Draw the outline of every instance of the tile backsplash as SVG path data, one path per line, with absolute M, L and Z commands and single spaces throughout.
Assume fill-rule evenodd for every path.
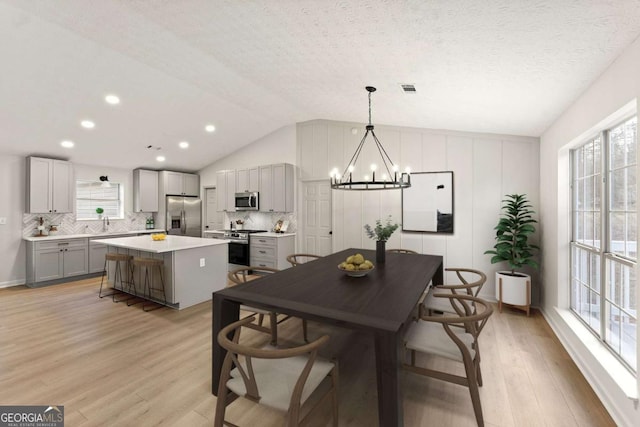
M 28 237 L 37 234 L 37 228 L 40 216 L 44 219 L 45 233 L 48 235 L 49 225 L 58 225 L 58 235 L 63 235 L 93 233 L 100 233 L 103 229 L 103 221 L 98 219 L 77 221 L 73 213 L 65 214 L 23 214 L 23 237 Z M 146 228 L 146 219 L 152 215 L 150 214 L 130 212 L 125 214 L 125 219 L 109 219 L 109 231 L 118 232 L 124 232 L 132 230 L 142 230 Z
M 277 221 L 282 220 L 289 221 L 289 226 L 286 232 L 296 232 L 297 226 L 296 215 L 293 213 L 284 213 L 248 212 L 234 212 L 225 214 L 225 222 L 223 225 L 223 229 L 229 229 L 231 220 L 235 223 L 236 220 L 243 220 L 245 229 L 263 230 L 272 231 Z

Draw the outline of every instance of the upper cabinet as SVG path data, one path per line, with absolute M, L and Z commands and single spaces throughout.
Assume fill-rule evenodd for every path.
M 133 170 L 133 178 L 134 212 L 158 212 L 158 207 L 159 196 L 158 191 L 158 182 L 159 176 L 157 171 L 138 169 Z
M 259 169 L 260 181 L 260 211 L 267 212 L 292 212 L 294 209 L 294 172 L 293 165 L 289 164 L 276 164 L 274 165 L 261 166 Z
M 236 172 L 236 192 L 254 192 L 259 191 L 259 168 L 255 168 L 247 169 L 238 169 Z
M 162 183 L 164 195 L 172 195 L 195 196 L 199 197 L 200 193 L 199 182 L 199 176 L 195 174 L 191 174 L 169 171 L 160 171 L 160 179 Z
M 235 212 L 235 203 L 236 181 L 237 176 L 235 170 L 228 170 L 226 171 L 218 171 L 216 174 L 216 186 L 217 208 L 218 212 Z
M 66 161 L 35 157 L 27 157 L 27 186 L 26 213 L 68 213 L 73 212 L 73 167 L 71 163 Z

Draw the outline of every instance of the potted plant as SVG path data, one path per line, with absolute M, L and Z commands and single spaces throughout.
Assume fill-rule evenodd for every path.
M 399 226 L 397 223 L 392 223 L 390 214 L 384 226 L 380 219 L 376 220 L 376 225 L 373 229 L 368 223 L 364 227 L 365 231 L 369 238 L 376 240 L 376 261 L 382 264 L 385 260 L 385 248 L 386 242 Z
M 515 271 L 525 266 L 538 268 L 538 263 L 533 259 L 535 251 L 539 249 L 536 245 L 530 244 L 527 239 L 536 231 L 534 225 L 537 221 L 531 216 L 535 213 L 525 194 L 510 194 L 502 201 L 502 214 L 495 228 L 496 233 L 494 249 L 484 253 L 492 255 L 491 264 L 507 261 L 511 271 L 496 271 L 496 297 L 501 312 L 503 302 L 524 310 L 529 314 L 531 295 L 531 277 L 527 274 Z
M 101 207 L 97 207 L 99 208 L 96 208 L 96 212 L 98 216 L 98 219 L 102 219 L 102 215 L 104 211 Z

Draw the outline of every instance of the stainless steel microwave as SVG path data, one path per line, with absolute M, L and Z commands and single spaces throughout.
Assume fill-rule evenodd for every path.
M 241 193 L 235 193 L 235 205 L 236 211 L 259 211 L 259 192 L 243 192 Z

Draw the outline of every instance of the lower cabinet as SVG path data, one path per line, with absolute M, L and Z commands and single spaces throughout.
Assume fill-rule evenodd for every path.
M 294 243 L 295 235 L 289 235 L 278 237 L 263 236 L 256 234 L 250 236 L 250 266 L 275 268 L 280 270 L 285 269 L 291 266 L 285 258 L 294 253 L 295 241 Z
M 107 254 L 107 246 L 105 245 L 93 242 L 89 242 L 89 273 L 97 273 L 103 271 L 105 259 L 105 255 Z
M 88 239 L 84 238 L 77 239 L 61 240 L 42 242 L 28 242 L 27 251 L 27 285 L 75 276 L 84 275 L 89 273 L 89 258 Z

